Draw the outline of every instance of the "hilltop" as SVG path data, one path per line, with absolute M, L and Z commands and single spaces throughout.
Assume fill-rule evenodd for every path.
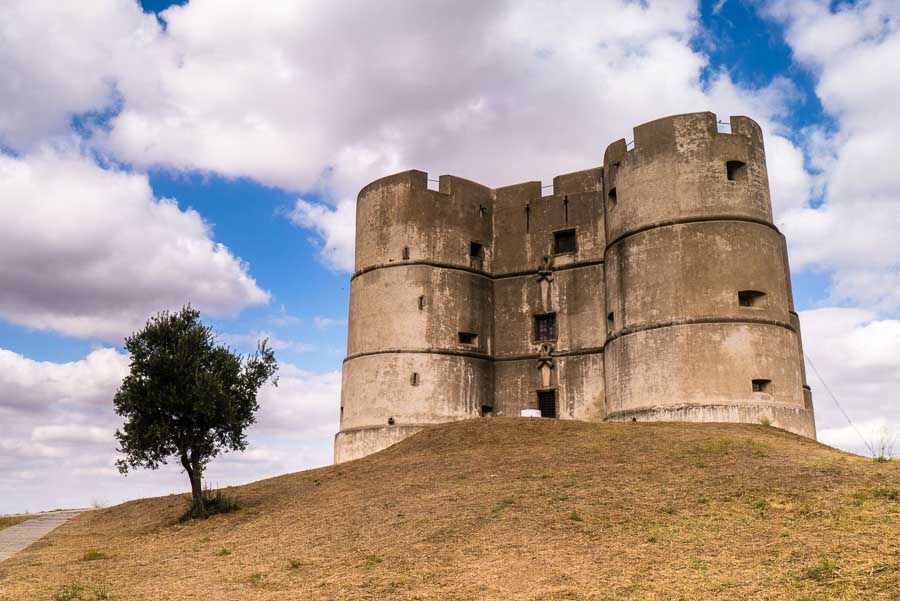
M 589 423 L 544 419 L 494 418 L 452 423 L 424 431 L 380 453 L 350 463 L 281 476 L 228 490 L 242 504 L 239 511 L 184 525 L 176 521 L 186 505 L 183 496 L 143 499 L 79 516 L 0 567 L 0 599 L 226 599 L 233 600 L 342 599 L 897 599 L 900 588 L 900 463 L 876 463 L 770 427 L 737 424 Z

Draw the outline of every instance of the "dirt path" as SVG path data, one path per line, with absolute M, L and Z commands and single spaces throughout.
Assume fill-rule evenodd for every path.
M 18 552 L 26 548 L 35 541 L 41 538 L 68 520 L 85 511 L 80 509 L 78 510 L 63 510 L 45 514 L 4 529 L 0 531 L 0 563 Z

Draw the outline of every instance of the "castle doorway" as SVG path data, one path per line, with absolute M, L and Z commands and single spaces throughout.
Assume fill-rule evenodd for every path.
M 556 401 L 556 390 L 541 390 L 537 392 L 538 398 L 538 407 L 541 413 L 541 417 L 557 418 Z

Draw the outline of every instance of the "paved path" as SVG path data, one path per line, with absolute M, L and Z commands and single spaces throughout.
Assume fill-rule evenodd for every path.
M 45 514 L 25 521 L 10 527 L 0 530 L 0 563 L 16 553 L 23 550 L 35 541 L 41 538 L 68 520 L 85 510 L 64 510 Z

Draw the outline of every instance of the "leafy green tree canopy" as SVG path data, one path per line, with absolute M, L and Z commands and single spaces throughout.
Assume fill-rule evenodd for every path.
M 200 321 L 200 313 L 188 305 L 177 312 L 164 311 L 149 319 L 144 328 L 126 339 L 125 345 L 130 355 L 130 373 L 123 381 L 114 398 L 115 413 L 125 418 L 124 426 L 115 433 L 124 457 L 117 462 L 118 470 L 124 474 L 130 469 L 141 468 L 156 469 L 170 458 L 177 458 L 190 479 L 193 499 L 191 513 L 193 517 L 207 517 L 202 485 L 202 475 L 209 461 L 224 451 L 243 451 L 247 448 L 246 429 L 255 422 L 258 390 L 269 380 L 277 385 L 277 364 L 273 352 L 263 339 L 254 354 L 243 358 L 217 342 L 211 328 Z

